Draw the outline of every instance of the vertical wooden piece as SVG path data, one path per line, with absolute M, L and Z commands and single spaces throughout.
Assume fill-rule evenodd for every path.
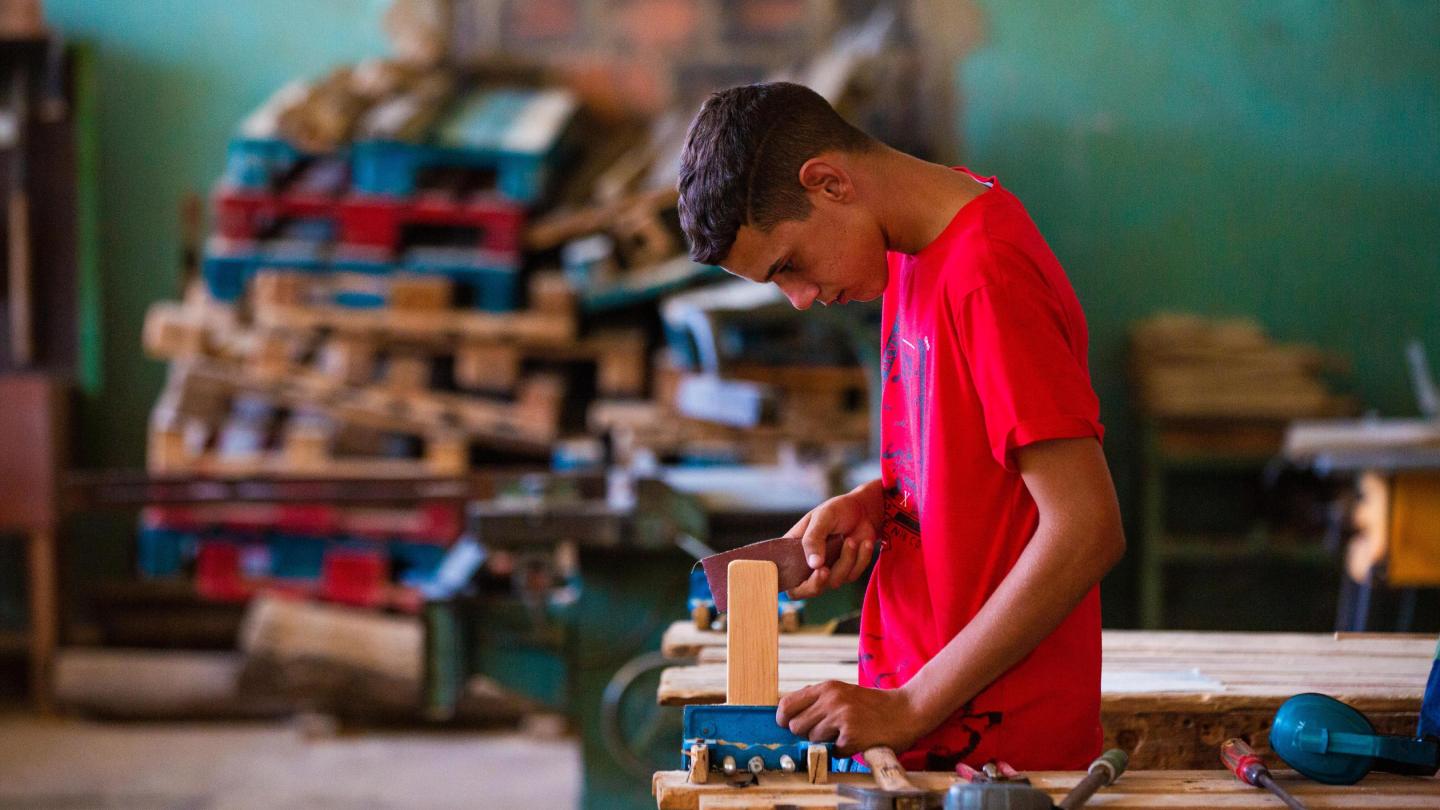
M 728 565 L 727 703 L 733 705 L 774 705 L 778 703 L 778 571 L 773 561 L 735 560 Z
M 813 784 L 826 784 L 828 780 L 829 757 L 827 748 L 821 746 L 811 746 L 806 749 L 807 760 L 806 767 L 809 782 Z
M 40 712 L 48 714 L 51 710 L 52 667 L 58 636 L 58 608 L 55 554 L 55 533 L 51 528 L 33 529 L 28 538 L 29 601 L 31 629 L 30 652 L 30 668 L 32 696 Z
M 690 751 L 690 766 L 688 774 L 688 781 L 693 784 L 705 784 L 708 780 L 709 765 L 708 748 L 705 744 L 696 742 L 692 745 Z

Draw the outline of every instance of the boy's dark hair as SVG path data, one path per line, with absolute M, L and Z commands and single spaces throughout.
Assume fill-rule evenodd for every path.
M 678 184 L 680 222 L 690 244 L 690 257 L 698 263 L 717 264 L 730 252 L 740 226 L 747 224 L 766 232 L 782 221 L 807 219 L 811 207 L 798 178 L 799 168 L 809 159 L 826 150 L 857 152 L 872 150 L 879 143 L 843 119 L 819 93 L 798 84 L 779 82 L 734 87 L 711 94 L 690 126 L 681 157 Z

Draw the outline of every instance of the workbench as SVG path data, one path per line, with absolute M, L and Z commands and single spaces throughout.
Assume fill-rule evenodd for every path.
M 1176 810 L 1212 808 L 1269 810 L 1283 805 L 1269 792 L 1240 783 L 1230 772 L 1221 770 L 1127 771 L 1115 784 L 1098 792 L 1085 806 L 1137 810 Z M 766 774 L 759 786 L 733 790 L 717 780 L 709 785 L 688 784 L 685 771 L 663 771 L 655 774 L 651 785 L 659 810 L 771 810 L 778 805 L 808 808 L 837 808 L 836 782 L 871 783 L 867 775 L 833 774 L 829 785 L 811 785 L 804 774 Z M 1440 805 L 1440 779 L 1373 774 L 1354 786 L 1330 786 L 1309 781 L 1290 771 L 1273 771 L 1278 781 L 1311 809 L 1330 808 L 1404 810 L 1432 810 Z M 1032 784 L 1059 800 L 1084 774 L 1078 772 L 1039 772 L 1028 774 Z M 909 777 L 919 788 L 944 790 L 957 779 L 952 773 L 912 772 Z
M 1128 750 L 1134 769 L 1207 768 L 1218 765 L 1218 745 L 1229 737 L 1245 736 L 1263 756 L 1270 756 L 1266 733 L 1278 705 L 1296 693 L 1314 691 L 1329 694 L 1366 713 L 1381 733 L 1414 734 L 1424 687 L 1437 649 L 1434 635 L 1178 632 L 1107 630 L 1103 632 L 1101 710 L 1107 746 Z M 725 701 L 725 634 L 698 630 L 690 622 L 678 622 L 667 628 L 661 650 L 669 656 L 696 660 L 695 664 L 669 668 L 661 674 L 658 696 L 662 706 Z M 857 636 L 799 632 L 780 636 L 779 682 L 782 695 L 821 680 L 856 681 Z

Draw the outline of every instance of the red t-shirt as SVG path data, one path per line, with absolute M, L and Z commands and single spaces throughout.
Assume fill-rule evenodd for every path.
M 1015 449 L 1041 440 L 1103 436 L 1087 364 L 1087 329 L 1078 300 L 1060 265 L 1018 199 L 994 180 L 963 172 L 992 187 L 964 206 L 940 235 L 916 255 L 890 253 L 882 320 L 882 476 L 885 510 L 881 549 L 867 589 L 861 623 L 859 684 L 881 688 L 902 686 L 973 618 L 1013 566 L 1037 528 L 1038 512 L 1016 467 Z M 959 760 L 975 767 L 995 758 L 1025 770 L 1082 769 L 1100 752 L 1100 621 L 1098 586 L 1034 651 L 901 756 L 907 767 L 950 771 Z

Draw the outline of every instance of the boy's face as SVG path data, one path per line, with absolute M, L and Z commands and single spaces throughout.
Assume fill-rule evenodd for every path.
M 797 310 L 805 310 L 815 303 L 823 305 L 874 300 L 884 292 L 888 279 L 885 240 L 879 226 L 860 206 L 823 199 L 813 195 L 810 216 L 804 220 L 784 220 L 767 233 L 747 225 L 740 228 L 730 252 L 721 264 L 732 274 L 761 283 L 774 282 Z

